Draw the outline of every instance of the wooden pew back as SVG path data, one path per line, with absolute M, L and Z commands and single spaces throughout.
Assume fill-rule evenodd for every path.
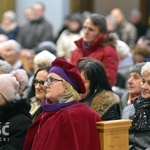
M 101 150 L 128 150 L 129 148 L 129 129 L 132 123 L 132 120 L 114 120 L 112 121 L 101 121 L 96 123 L 99 135 L 100 143 Z

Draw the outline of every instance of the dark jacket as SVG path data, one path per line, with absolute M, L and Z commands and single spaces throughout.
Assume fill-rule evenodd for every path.
M 24 48 L 32 49 L 38 46 L 41 42 L 46 41 L 52 41 L 53 39 L 53 32 L 51 24 L 48 22 L 43 18 L 42 18 L 38 20 L 33 20 L 28 23 L 22 27 L 21 28 L 19 33 L 18 36 L 17 40 L 22 46 Z
M 10 39 L 16 40 L 17 37 L 19 32 L 20 28 L 21 27 L 17 26 L 15 28 L 9 31 L 5 31 L 1 26 L 0 29 L 0 34 L 3 34 L 7 36 L 9 40 Z
M 111 35 L 103 35 L 94 40 L 93 42 L 90 46 L 86 47 L 82 38 L 77 41 L 75 41 L 75 43 L 77 46 L 77 47 L 73 52 L 71 58 L 71 62 L 72 64 L 77 65 L 78 60 L 83 57 L 90 57 L 102 62 L 105 68 L 107 77 L 110 84 L 112 86 L 114 85 L 117 77 L 118 71 L 118 66 L 119 62 L 117 52 L 115 48 L 116 41 L 115 36 Z
M 29 115 L 30 106 L 31 105 L 27 104 L 25 100 L 17 100 L 19 101 L 11 102 L 7 102 L 6 105 L 0 107 L 0 123 L 1 121 L 0 130 L 2 131 L 0 135 L 0 150 L 22 150 L 27 130 L 32 122 L 30 114 Z
M 129 117 L 132 121 L 133 119 L 132 125 L 130 129 L 130 150 L 145 150 L 150 149 L 150 99 L 144 99 L 140 97 L 139 97 L 133 104 L 135 108 L 135 113 L 130 117 Z
M 101 118 L 103 121 L 108 120 L 113 120 L 120 119 L 120 112 L 119 103 L 120 101 L 118 96 L 114 93 L 110 91 L 103 91 L 97 94 L 93 97 L 91 97 L 88 99 L 83 100 L 82 102 L 84 102 L 88 104 L 89 106 L 101 115 Z

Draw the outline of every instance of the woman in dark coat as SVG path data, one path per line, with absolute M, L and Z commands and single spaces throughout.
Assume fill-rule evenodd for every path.
M 119 104 L 120 101 L 118 96 L 114 93 L 112 91 L 107 79 L 106 73 L 102 64 L 98 60 L 91 58 L 86 57 L 88 58 L 83 58 L 78 61 L 78 65 L 77 66 L 80 72 L 85 84 L 86 88 L 86 93 L 82 95 L 82 102 L 87 103 L 88 105 L 102 116 L 102 120 L 111 120 L 120 119 L 120 115 Z
M 30 105 L 26 103 L 26 100 L 22 99 L 15 99 L 17 93 L 19 89 L 19 83 L 15 76 L 12 74 L 3 74 L 5 75 L 0 75 L 0 124 L 0 150 L 21 150 L 23 149 L 23 145 L 28 128 L 32 122 L 31 117 L 29 113 L 30 107 Z
M 10 11 L 7 11 L 3 14 L 2 19 L 2 23 L 0 25 L 0 34 L 3 34 L 7 36 L 9 40 L 10 39 L 16 40 L 17 37 L 20 29 L 19 25 L 18 25 L 16 20 L 16 16 L 15 12 L 8 10 Z

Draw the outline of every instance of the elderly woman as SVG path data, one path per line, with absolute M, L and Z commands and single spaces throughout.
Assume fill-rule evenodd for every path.
M 142 77 L 141 90 L 141 94 L 138 99 L 134 101 L 133 105 L 130 105 L 135 108 L 135 112 L 132 116 L 128 117 L 132 120 L 133 120 L 132 125 L 130 129 L 130 150 L 149 150 L 150 148 L 150 62 L 148 62 L 142 67 L 141 72 Z M 128 110 L 129 112 L 131 108 L 129 108 Z
M 89 150 L 93 149 L 95 150 L 99 150 L 99 142 L 98 135 L 96 127 L 96 121 L 100 121 L 100 115 L 91 109 L 85 104 L 79 102 L 80 98 L 80 93 L 85 93 L 85 86 L 78 70 L 75 66 L 69 63 L 63 58 L 56 58 L 52 63 L 52 65 L 46 80 L 45 79 L 46 94 L 46 98 L 45 102 L 43 102 L 42 106 L 44 110 L 36 119 L 33 123 L 29 129 L 24 146 L 24 150 L 38 150 L 36 149 L 45 150 L 49 149 L 54 150 Z
M 0 25 L 0 34 L 3 34 L 7 36 L 9 40 L 10 39 L 14 39 L 15 40 L 17 38 L 20 26 L 19 28 L 19 25 L 17 24 L 16 17 L 16 13 L 10 10 L 9 10 L 5 12 L 4 13 L 2 16 L 2 23 Z

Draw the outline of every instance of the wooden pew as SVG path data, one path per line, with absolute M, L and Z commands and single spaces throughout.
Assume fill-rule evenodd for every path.
M 129 150 L 129 129 L 132 123 L 132 120 L 115 120 L 111 121 L 101 121 L 96 123 L 99 135 L 100 143 L 101 150 Z

